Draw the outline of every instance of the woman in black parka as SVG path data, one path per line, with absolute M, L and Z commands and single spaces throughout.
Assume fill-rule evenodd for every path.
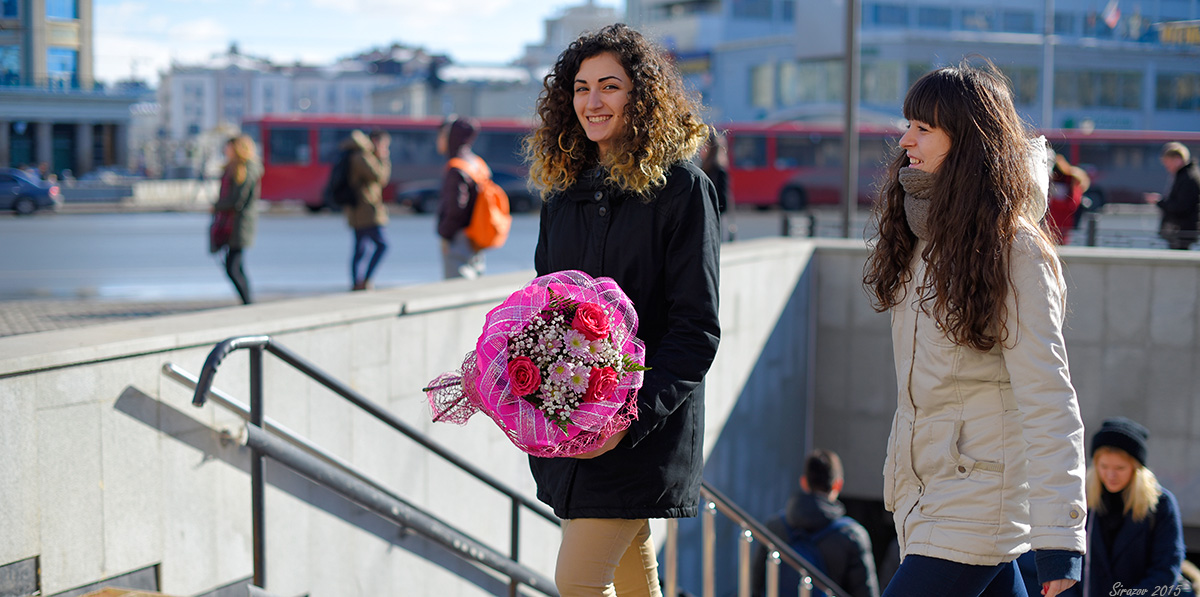
M 719 338 L 718 289 L 720 232 L 715 187 L 691 161 L 710 130 L 698 117 L 698 106 L 684 91 L 678 74 L 661 52 L 628 26 L 617 24 L 579 38 L 564 51 L 547 77 L 537 107 L 540 123 L 524 143 L 532 180 L 541 188 L 544 200 L 535 263 L 538 276 L 570 268 L 614 279 L 630 297 L 639 315 L 638 336 L 646 343 L 648 370 L 637 396 L 637 420 L 596 451 L 574 458 L 530 458 L 539 497 L 565 521 L 555 580 L 561 595 L 660 595 L 648 518 L 694 517 L 698 511 L 703 452 L 703 379 L 716 353 Z

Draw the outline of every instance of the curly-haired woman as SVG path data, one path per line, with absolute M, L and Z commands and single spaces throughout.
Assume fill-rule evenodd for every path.
M 1046 597 L 1053 597 L 1080 579 L 1085 521 L 1083 431 L 1076 395 L 1070 380 L 1062 327 L 1065 310 L 1065 284 L 1053 242 L 1039 224 L 1045 213 L 1050 167 L 1044 138 L 1033 139 L 1013 107 L 1011 90 L 995 68 L 976 68 L 966 63 L 926 73 L 908 92 L 902 110 L 909 123 L 876 204 L 878 229 L 863 279 L 879 311 L 890 311 L 898 397 L 885 463 L 884 504 L 893 513 L 902 560 L 883 597 L 926 595 L 1027 595 L 1014 559 L 1027 550 L 1036 550 L 1038 574 Z
M 555 580 L 562 596 L 660 596 L 648 518 L 694 517 L 698 512 L 703 442 L 703 379 L 715 355 L 719 339 L 718 283 L 720 232 L 715 187 L 690 160 L 709 134 L 694 102 L 684 91 L 679 76 L 661 52 L 637 32 L 620 23 L 580 37 L 563 52 L 547 77 L 536 108 L 540 122 L 524 143 L 532 180 L 540 187 L 544 201 L 535 259 L 537 275 L 571 269 L 614 279 L 630 296 L 639 316 L 638 336 L 646 343 L 648 371 L 637 397 L 638 415 L 629 428 L 593 452 L 574 458 L 530 458 L 539 496 L 564 522 Z
M 222 176 L 218 198 L 213 208 L 214 212 L 232 212 L 232 232 L 229 238 L 225 258 L 225 270 L 243 304 L 251 304 L 252 298 L 249 283 L 244 270 L 243 253 L 253 242 L 256 230 L 257 214 L 257 203 L 260 193 L 260 185 L 263 169 L 258 159 L 254 141 L 248 135 L 239 135 L 228 140 L 224 147 L 226 163 Z

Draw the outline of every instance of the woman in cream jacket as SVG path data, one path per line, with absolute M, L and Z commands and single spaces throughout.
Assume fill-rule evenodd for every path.
M 905 100 L 904 113 L 910 122 L 876 208 L 879 227 L 864 280 L 879 310 L 890 310 L 899 399 L 885 465 L 885 505 L 893 513 L 903 562 L 883 595 L 1026 595 L 1015 558 L 1035 549 L 1044 596 L 1052 597 L 1079 580 L 1085 520 L 1083 430 L 1061 330 L 1065 311 L 1065 285 L 1055 249 L 1040 221 L 1045 213 L 1049 168 L 1044 138 L 1031 141 L 1012 105 L 1010 91 L 999 73 L 964 65 L 933 70 L 916 82 Z

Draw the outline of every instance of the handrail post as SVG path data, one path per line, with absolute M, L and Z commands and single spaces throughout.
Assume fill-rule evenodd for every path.
M 519 562 L 520 542 L 520 512 L 521 506 L 520 501 L 514 497 L 511 500 L 510 557 L 514 562 Z M 517 597 L 519 584 L 516 579 L 510 579 L 509 588 L 509 597 Z
M 801 597 L 811 597 L 813 588 L 812 578 L 807 570 L 801 569 L 799 573 L 800 578 L 798 596 Z
M 767 597 L 778 597 L 779 591 L 779 570 L 781 561 L 780 556 L 778 551 L 773 550 L 769 555 L 766 567 L 766 592 Z
M 750 597 L 751 589 L 751 575 L 750 571 L 751 563 L 751 545 L 754 540 L 753 534 L 751 530 L 743 526 L 741 534 L 741 540 L 739 546 L 739 578 L 738 593 L 739 597 Z
M 702 597 L 715 597 L 715 529 L 716 503 L 707 500 L 702 517 L 702 541 L 703 567 L 702 574 L 703 580 Z
M 678 595 L 678 519 L 672 518 L 667 520 L 667 536 L 665 548 L 665 590 L 664 595 L 672 597 Z
M 254 586 L 266 589 L 265 531 L 265 457 L 259 449 L 251 448 L 250 462 L 252 501 L 252 523 L 254 570 Z M 262 429 L 264 419 L 263 408 L 263 346 L 250 347 L 250 424 Z

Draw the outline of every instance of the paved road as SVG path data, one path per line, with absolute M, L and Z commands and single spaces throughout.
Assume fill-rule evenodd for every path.
M 48 213 L 27 217 L 0 216 L 0 336 L 237 304 L 236 297 L 217 257 L 207 253 L 207 213 Z M 256 244 L 247 253 L 247 272 L 259 301 L 346 291 L 350 286 L 348 266 L 352 237 L 340 214 L 311 215 L 297 210 L 274 210 L 261 214 Z M 397 212 L 386 229 L 390 248 L 376 276 L 376 286 L 382 288 L 438 281 L 441 276 L 440 254 L 432 216 Z M 1155 236 L 1156 213 L 1143 207 L 1104 216 L 1100 226 L 1100 245 L 1162 249 L 1164 243 Z M 509 242 L 502 248 L 488 253 L 488 270 L 493 274 L 532 269 L 532 255 L 537 236 L 537 213 L 516 215 Z M 740 239 L 780 235 L 782 227 L 781 213 L 745 210 L 736 215 Z M 840 232 L 840 214 L 834 210 L 817 213 L 817 236 L 837 236 Z M 809 227 L 805 215 L 790 218 L 798 232 Z M 1086 238 L 1084 229 L 1076 232 L 1071 244 L 1082 244 Z M 861 212 L 855 224 L 860 231 L 867 217 Z

